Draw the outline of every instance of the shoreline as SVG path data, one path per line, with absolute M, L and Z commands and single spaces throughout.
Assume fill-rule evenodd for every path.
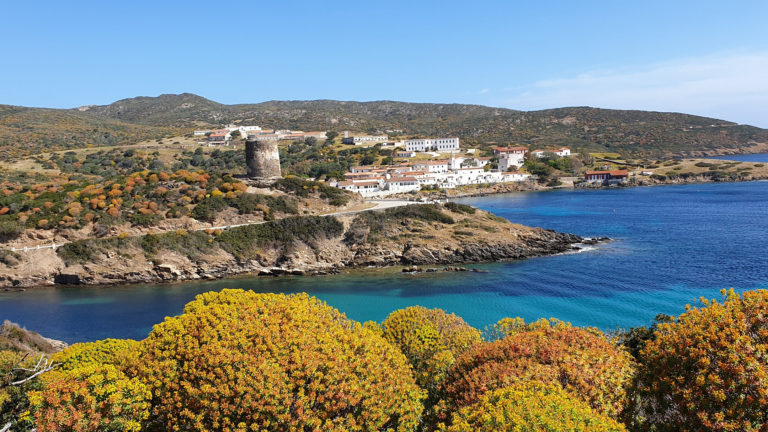
M 225 237 L 207 233 L 187 234 L 164 234 L 168 237 L 160 248 L 144 249 L 143 237 L 120 239 L 91 240 L 73 247 L 65 255 L 50 249 L 34 251 L 19 257 L 20 263 L 0 274 L 0 289 L 15 290 L 45 286 L 105 286 L 222 279 L 243 276 L 319 275 L 336 274 L 348 269 L 380 268 L 409 266 L 438 267 L 445 271 L 463 271 L 455 267 L 468 264 L 517 260 L 557 254 L 579 249 L 579 245 L 599 242 L 575 235 L 515 224 L 484 211 L 467 206 L 450 209 L 442 205 L 432 204 L 404 209 L 394 208 L 366 217 L 297 218 L 285 223 L 278 221 L 257 230 L 250 227 L 235 228 Z M 314 227 L 325 227 L 310 236 L 296 237 L 289 235 L 287 239 L 264 241 L 251 237 L 254 232 L 277 233 L 285 229 L 284 225 L 305 234 Z M 72 251 L 85 254 L 72 262 Z
M 449 200 L 459 198 L 467 198 L 500 195 L 516 193 L 547 192 L 561 190 L 611 190 L 627 188 L 653 187 L 664 186 L 727 183 L 743 183 L 764 181 L 768 181 L 768 175 L 739 179 L 715 180 L 700 178 L 698 177 L 693 180 L 675 180 L 657 181 L 646 177 L 642 183 L 630 183 L 612 186 L 606 186 L 602 185 L 598 186 L 583 187 L 569 186 L 554 186 L 538 185 L 528 188 L 516 188 L 512 190 L 485 190 L 447 195 L 423 194 L 418 195 L 419 198 L 428 198 L 432 199 Z M 393 195 L 392 198 L 405 199 L 409 195 Z
M 299 268 L 285 268 L 275 267 L 258 272 L 242 272 L 236 271 L 213 277 L 205 277 L 185 279 L 171 278 L 166 279 L 162 278 L 143 281 L 131 281 L 126 279 L 110 283 L 90 283 L 72 284 L 58 283 L 4 287 L 0 288 L 0 292 L 24 292 L 30 290 L 85 287 L 104 289 L 119 287 L 147 285 L 166 285 L 170 286 L 191 283 L 203 283 L 231 279 L 271 278 L 284 277 L 322 277 L 369 273 L 380 275 L 391 273 L 415 276 L 456 272 L 477 273 L 487 273 L 487 271 L 477 269 L 473 266 L 524 261 L 531 259 L 577 253 L 594 250 L 594 246 L 603 244 L 615 240 L 605 237 L 595 239 L 584 238 L 579 242 L 570 243 L 568 250 L 532 255 L 520 258 L 501 258 L 493 260 L 479 261 L 468 261 L 448 263 L 433 263 L 413 264 L 399 263 L 379 265 L 345 265 L 313 269 Z

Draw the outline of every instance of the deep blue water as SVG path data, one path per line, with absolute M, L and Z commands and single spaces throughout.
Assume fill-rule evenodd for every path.
M 761 153 L 759 154 L 749 154 L 735 155 L 717 156 L 711 157 L 711 159 L 730 160 L 734 161 L 751 162 L 768 162 L 768 153 Z
M 444 273 L 410 276 L 394 271 L 357 273 L 330 277 L 249 278 L 171 285 L 38 289 L 15 293 L 0 293 L 0 318 L 10 319 L 47 336 L 71 342 L 117 337 L 143 338 L 163 317 L 180 313 L 185 303 L 201 292 L 229 287 L 280 292 L 310 292 L 357 320 L 383 320 L 392 310 L 412 305 L 436 306 L 460 315 L 473 325 L 481 328 L 507 316 L 522 316 L 528 320 L 552 316 L 580 325 L 593 325 L 607 330 L 649 323 L 657 313 L 678 314 L 701 296 L 718 297 L 720 289 L 733 287 L 739 290 L 768 287 L 768 182 L 749 182 L 580 191 L 567 190 L 537 193 L 521 193 L 461 200 L 520 223 L 575 233 L 584 236 L 609 236 L 616 240 L 590 251 L 514 262 L 481 265 L 490 273 Z

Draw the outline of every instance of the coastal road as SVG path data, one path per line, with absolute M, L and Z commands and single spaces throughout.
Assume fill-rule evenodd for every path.
M 422 203 L 417 201 L 397 200 L 366 200 L 366 204 L 375 204 L 371 207 L 346 211 L 335 212 L 319 215 L 322 216 L 338 216 L 355 214 L 370 211 L 379 211 L 391 208 Z M 18 247 L 13 247 L 6 249 L 15 252 L 28 252 L 47 249 L 55 249 L 65 244 L 69 243 L 69 241 L 62 241 L 64 242 L 41 245 Z M 260 221 L 256 222 L 249 222 L 245 223 L 210 227 L 192 229 L 192 231 L 222 230 L 232 228 L 251 225 L 257 225 L 266 223 L 269 221 Z M 159 234 L 178 230 L 176 228 L 158 232 L 155 234 Z

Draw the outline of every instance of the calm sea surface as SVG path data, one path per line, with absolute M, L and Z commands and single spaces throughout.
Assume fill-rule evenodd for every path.
M 474 326 L 483 327 L 507 316 L 522 316 L 528 320 L 552 316 L 580 325 L 590 325 L 609 330 L 648 323 L 657 313 L 679 314 L 700 296 L 719 297 L 719 290 L 731 287 L 741 290 L 768 287 L 768 182 L 752 182 L 616 189 L 591 191 L 563 191 L 512 194 L 461 200 L 517 222 L 589 236 L 608 236 L 616 240 L 589 251 L 517 262 L 480 265 L 488 273 L 445 273 L 411 276 L 392 271 L 358 273 L 327 277 L 250 278 L 170 285 L 132 286 L 93 288 L 47 288 L 15 293 L 0 293 L 0 318 L 10 319 L 44 335 L 69 342 L 86 341 L 109 337 L 142 339 L 154 324 L 178 312 L 198 293 L 230 287 L 251 289 L 261 292 L 307 292 L 328 302 L 355 320 L 383 320 L 392 310 L 412 305 L 436 306 L 460 315 Z
M 762 153 L 760 154 L 753 154 L 735 155 L 717 156 L 711 157 L 711 159 L 730 160 L 734 161 L 751 162 L 768 162 L 768 153 Z

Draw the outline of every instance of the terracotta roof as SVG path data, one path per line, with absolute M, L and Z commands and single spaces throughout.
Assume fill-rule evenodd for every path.
M 585 174 L 588 175 L 593 175 L 608 174 L 612 176 L 623 176 L 628 175 L 628 171 L 624 170 L 611 170 L 609 171 L 589 171 Z
M 517 146 L 515 147 L 493 147 L 493 151 L 494 150 L 501 152 L 507 152 L 522 151 L 526 152 L 529 150 L 525 147 L 521 146 Z

